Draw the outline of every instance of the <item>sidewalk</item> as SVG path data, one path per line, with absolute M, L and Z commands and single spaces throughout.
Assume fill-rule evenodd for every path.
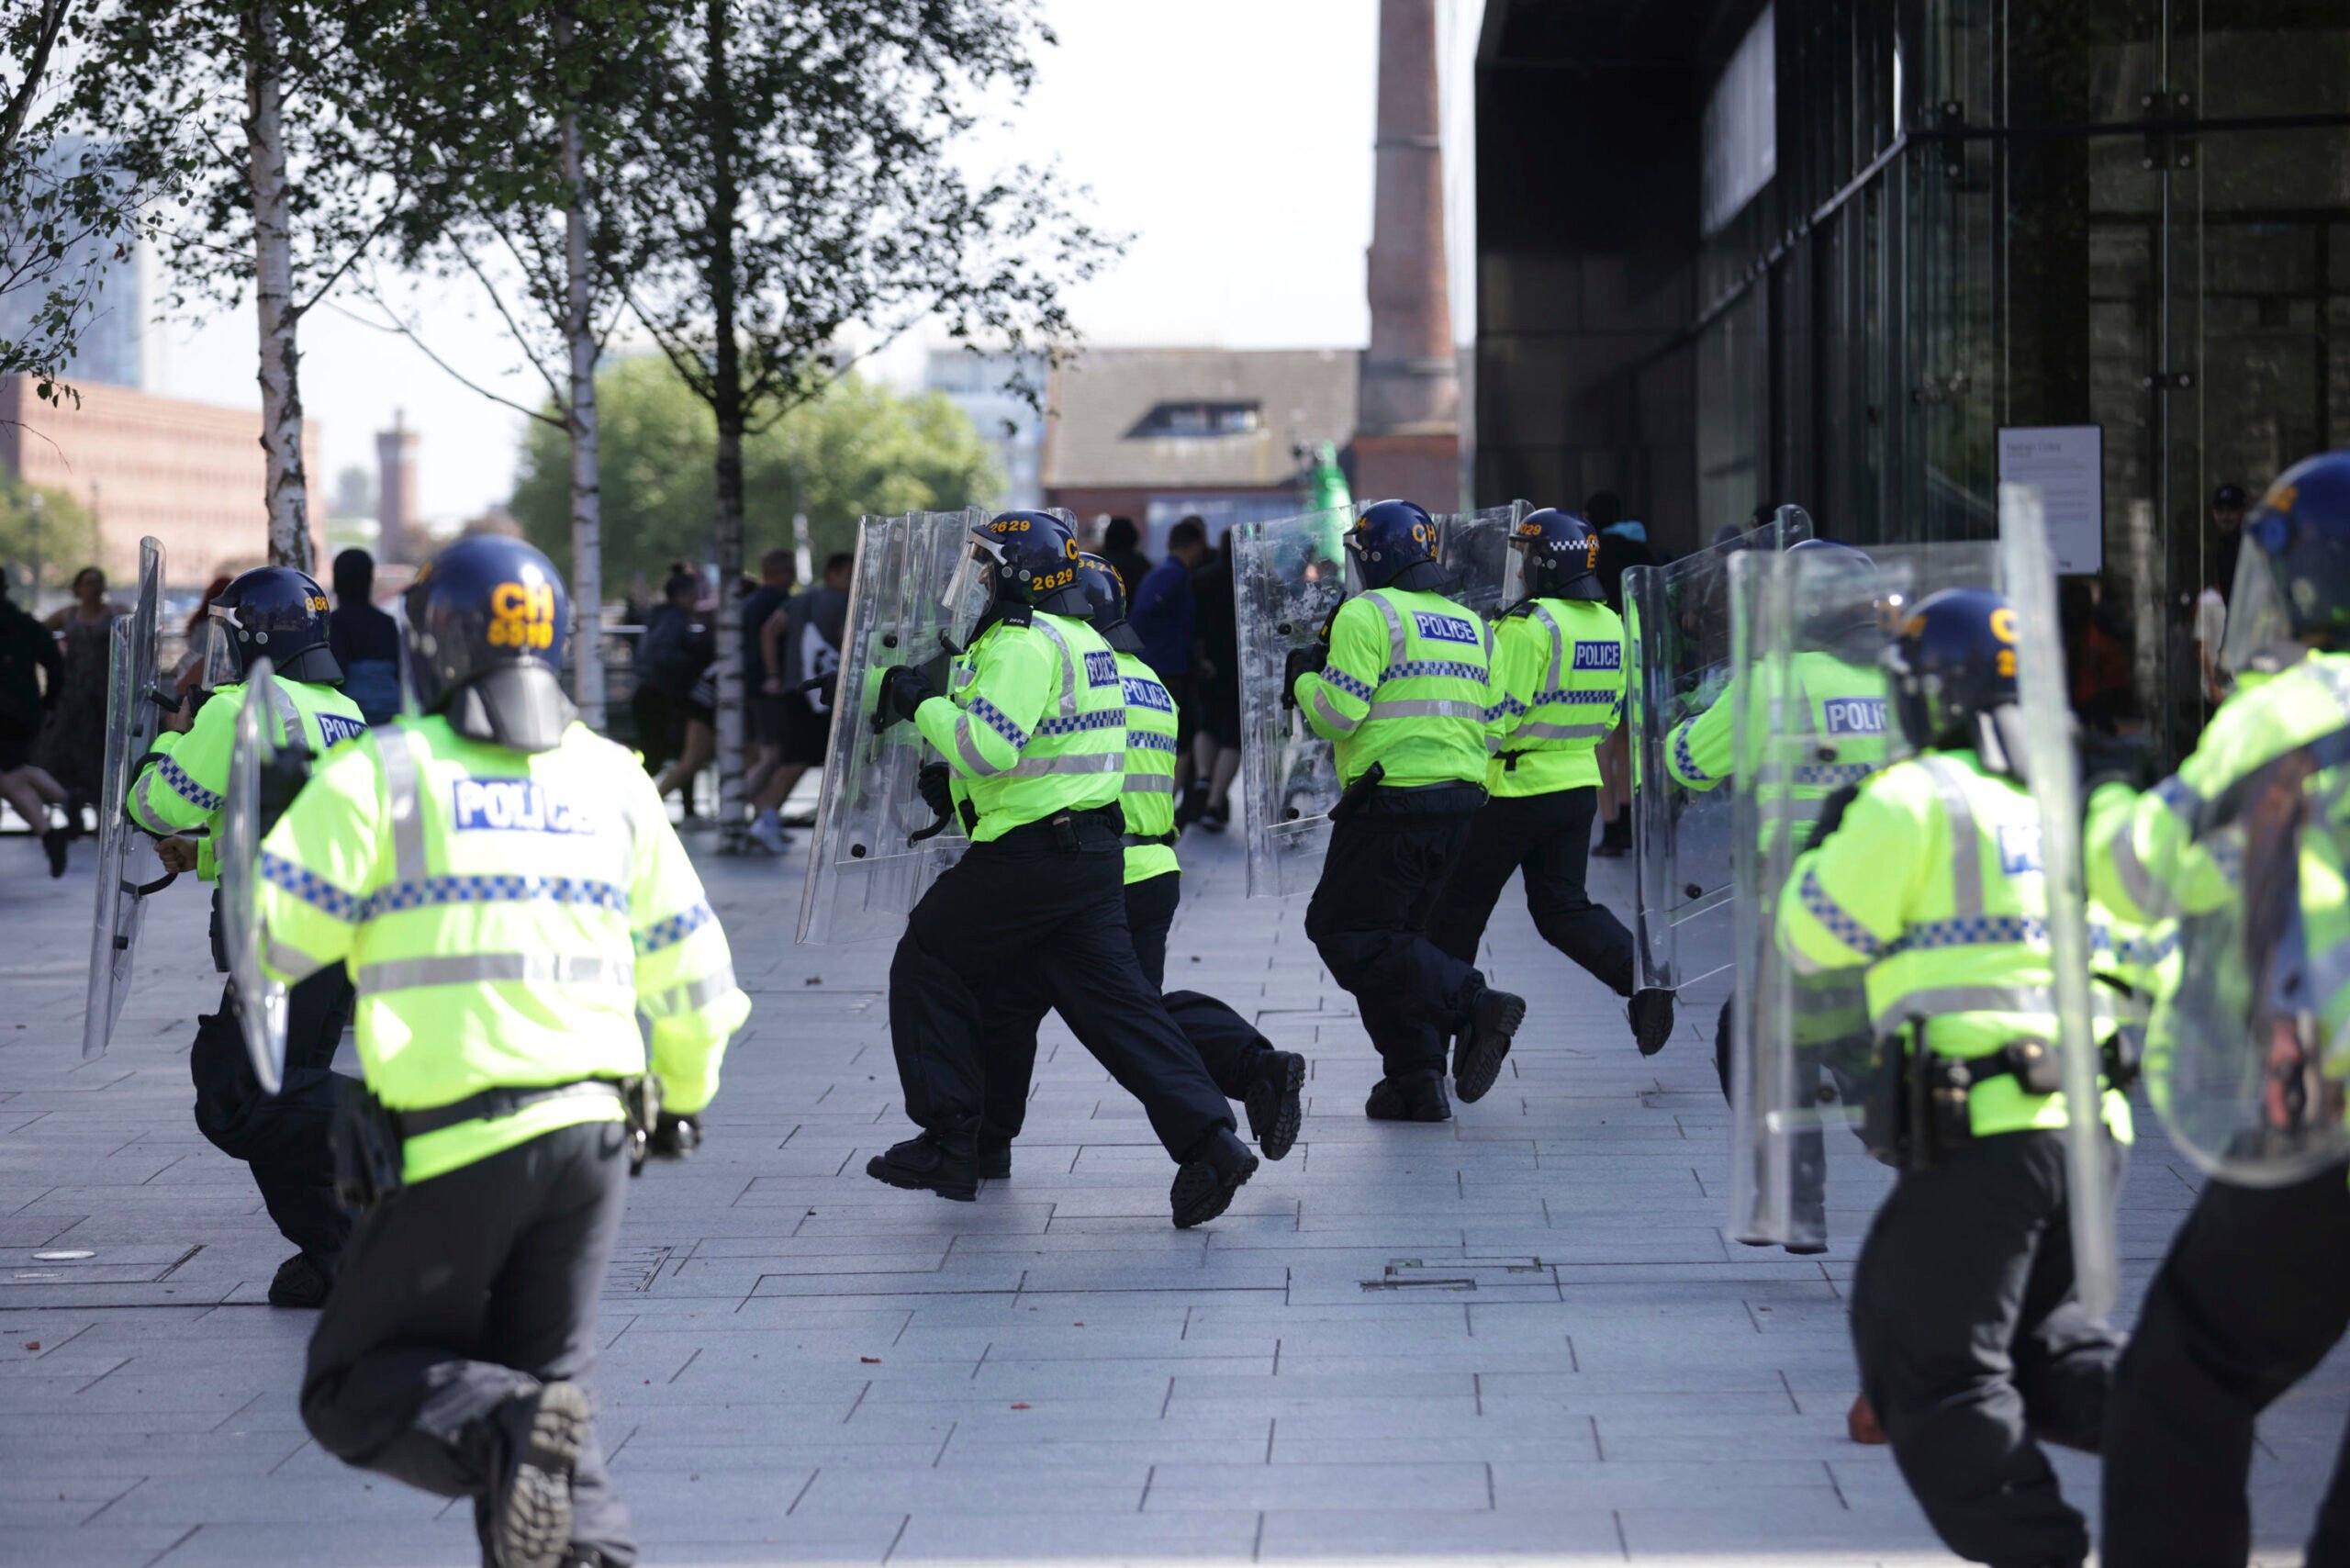
M 803 851 L 777 863 L 701 859 L 755 1005 L 697 1158 L 640 1181 L 606 1293 L 600 1427 L 652 1563 L 1403 1561 L 1832 1564 L 1947 1564 L 1884 1450 L 1854 1447 L 1843 1432 L 1854 1385 L 1841 1292 L 1886 1173 L 1835 1139 L 1829 1256 L 1803 1260 L 1721 1240 L 1728 1135 L 1709 1046 L 1719 990 L 1692 999 L 1665 1054 L 1640 1059 L 1614 999 L 1538 942 L 1513 887 L 1495 917 L 1488 969 L 1532 999 L 1530 1021 L 1494 1093 L 1443 1127 L 1373 1126 L 1360 1114 L 1376 1058 L 1301 932 L 1302 904 L 1245 901 L 1238 840 L 1191 835 L 1168 984 L 1218 993 L 1314 1062 L 1304 1138 L 1203 1231 L 1168 1226 L 1169 1165 L 1134 1104 L 1052 1021 L 1014 1175 L 967 1206 L 880 1187 L 861 1173 L 867 1157 L 904 1135 L 885 1017 L 888 947 L 795 948 Z M 94 853 L 52 884 L 31 841 L 0 839 L 0 1556 L 21 1564 L 443 1568 L 475 1561 L 467 1510 L 340 1467 L 305 1438 L 295 1399 L 308 1317 L 262 1305 L 283 1245 L 245 1174 L 195 1132 L 185 1061 L 194 1013 L 216 1005 L 198 890 L 178 886 L 157 899 L 115 1050 L 89 1064 L 78 1057 Z M 2255 1478 L 2265 1565 L 2293 1563 L 2350 1406 L 2350 1364 L 2339 1356 L 2266 1420 Z M 2121 1216 L 2133 1299 L 2191 1199 L 2189 1172 L 2147 1114 Z M 2095 1462 L 2059 1455 L 2069 1495 L 2095 1515 Z M 1596 862 L 1595 893 L 1628 907 L 1626 862 Z

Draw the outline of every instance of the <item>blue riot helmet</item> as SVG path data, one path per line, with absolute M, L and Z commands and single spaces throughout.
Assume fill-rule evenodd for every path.
M 1786 554 L 1805 561 L 1797 583 L 1797 633 L 1807 649 L 1829 653 L 1852 664 L 1874 661 L 1885 647 L 1887 627 L 1885 605 L 1879 574 L 1873 557 L 1854 546 L 1818 539 L 1806 539 L 1790 547 Z
M 1425 509 L 1406 500 L 1382 500 L 1365 509 L 1344 536 L 1347 595 L 1393 586 L 1407 590 L 1437 588 L 1444 576 L 1438 561 L 1438 526 Z
M 1940 590 L 1917 602 L 1901 619 L 1882 660 L 1889 677 L 1899 726 L 1912 747 L 1981 747 L 1985 741 L 1978 722 L 2018 703 L 2015 610 L 2004 595 L 1984 588 L 1960 588 Z
M 1128 622 L 1124 583 L 1115 569 L 1102 556 L 1082 553 L 1079 558 L 1079 585 L 1088 604 L 1083 617 L 1114 651 L 1139 654 L 1144 644 Z
M 2231 674 L 2252 668 L 2278 668 L 2299 658 L 2308 644 L 2337 650 L 2349 646 L 2350 619 L 2350 451 L 2337 451 L 2307 458 L 2281 474 L 2245 519 L 2220 661 Z
M 521 541 L 491 536 L 462 538 L 441 552 L 421 570 L 403 596 L 408 678 L 421 711 L 443 714 L 461 734 L 526 753 L 557 748 L 576 715 L 559 678 L 569 622 L 567 600 L 559 575 L 545 554 Z
M 1599 537 L 1583 518 L 1566 510 L 1547 508 L 1532 512 L 1515 525 L 1508 542 L 1500 602 L 1505 615 L 1522 610 L 1536 599 L 1550 598 L 1574 600 L 1604 600 L 1606 592 L 1598 576 Z
M 1047 510 L 1004 511 L 970 530 L 968 553 L 950 583 L 943 601 L 949 619 L 948 637 L 957 647 L 967 647 L 988 622 L 1008 613 L 1043 611 L 1082 619 L 1088 612 L 1084 592 L 1078 583 L 1079 547 L 1069 521 Z
M 202 685 L 207 689 L 242 682 L 255 660 L 268 658 L 277 678 L 317 684 L 340 684 L 344 675 L 330 649 L 330 603 L 317 580 L 295 568 L 267 566 L 237 576 L 206 609 Z

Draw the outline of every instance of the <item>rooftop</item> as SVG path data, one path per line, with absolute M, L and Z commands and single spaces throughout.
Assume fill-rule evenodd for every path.
M 1044 483 L 1050 487 L 1274 488 L 1292 483 L 1299 470 L 1295 446 L 1350 440 L 1356 425 L 1359 350 L 1228 350 L 1185 348 L 1091 349 L 1052 376 L 1044 459 Z

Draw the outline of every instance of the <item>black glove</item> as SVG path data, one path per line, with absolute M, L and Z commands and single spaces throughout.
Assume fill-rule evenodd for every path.
M 275 824 L 307 782 L 311 771 L 311 755 L 307 749 L 282 748 L 260 769 L 258 781 L 260 832 L 265 835 Z
M 2142 791 L 2155 783 L 2153 747 L 2143 737 L 2109 735 L 2086 729 L 2076 735 L 2076 745 L 2083 801 L 2101 785 L 2118 780 Z
M 935 694 L 920 668 L 911 665 L 891 666 L 882 673 L 873 720 L 874 730 L 879 731 L 901 720 L 912 720 L 922 702 Z
M 664 1112 L 659 1114 L 646 1145 L 647 1158 L 682 1159 L 688 1158 L 699 1144 L 701 1137 L 698 1118 Z
M 1298 677 L 1308 670 L 1318 673 L 1326 668 L 1330 651 L 1326 642 L 1317 642 L 1290 651 L 1285 657 L 1281 693 L 1281 703 L 1284 708 L 1295 708 L 1294 686 Z
M 943 761 L 925 764 L 917 772 L 917 788 L 921 798 L 937 818 L 948 818 L 954 811 L 948 766 Z
M 1856 783 L 1844 786 L 1827 798 L 1803 845 L 1805 850 L 1815 848 L 1826 840 L 1838 827 L 1845 812 L 1857 795 L 1860 786 Z

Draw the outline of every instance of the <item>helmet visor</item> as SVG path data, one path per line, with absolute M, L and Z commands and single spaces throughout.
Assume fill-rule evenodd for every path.
M 1370 585 L 1364 572 L 1361 551 L 1358 533 L 1350 532 L 1345 538 L 1343 546 L 1345 594 L 1350 598 L 1368 591 Z
M 1514 608 L 1532 596 L 1531 586 L 1535 577 L 1533 552 L 1542 541 L 1510 539 L 1505 553 L 1499 604 L 1504 610 Z
M 974 540 L 941 598 L 946 636 L 957 650 L 968 648 L 994 598 L 994 554 L 984 542 Z
M 2248 538 L 2240 552 L 2234 581 L 2226 605 L 2224 631 L 2218 656 L 2221 667 L 2232 677 L 2251 668 L 2291 663 L 2301 652 L 2293 635 L 2293 617 L 2281 591 L 2276 560 L 2263 545 Z
M 207 690 L 240 682 L 244 673 L 236 631 L 235 607 L 215 604 L 208 607 L 203 633 L 203 672 L 200 683 Z

